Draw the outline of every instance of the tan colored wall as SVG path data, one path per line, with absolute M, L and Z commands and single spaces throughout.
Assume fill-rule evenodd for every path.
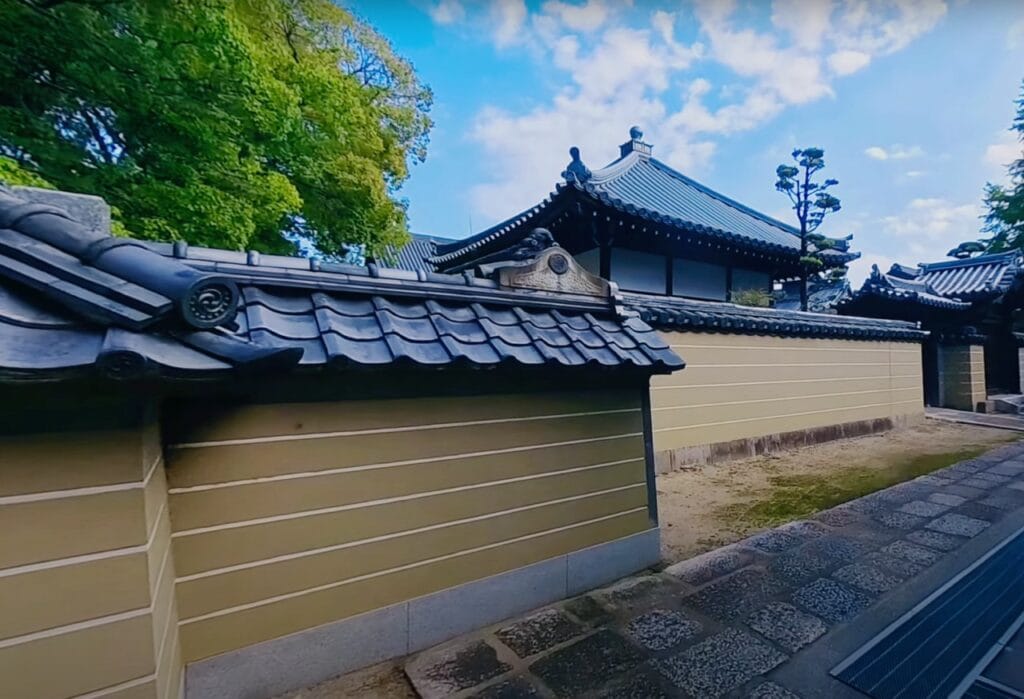
M 838 340 L 676 332 L 666 332 L 661 335 L 688 363 L 683 371 L 652 379 L 651 388 L 655 452 L 664 451 L 858 421 L 923 413 L 920 344 L 877 341 Z
M 941 346 L 939 352 L 940 370 L 943 407 L 969 411 L 976 411 L 978 404 L 986 400 L 984 349 L 982 345 L 963 345 L 961 346 Z
M 169 553 L 170 535 L 163 464 L 156 427 L 98 432 L 34 434 L 0 438 L 0 679 L 2 696 L 42 699 L 76 696 L 161 699 L 179 696 L 183 684 L 173 589 L 174 571 Z
M 648 516 L 640 394 L 634 391 L 539 395 L 267 405 L 235 408 L 184 436 L 168 452 L 181 642 L 187 663 L 646 530 L 653 525 Z

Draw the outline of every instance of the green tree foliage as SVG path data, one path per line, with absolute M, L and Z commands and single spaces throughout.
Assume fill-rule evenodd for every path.
M 991 238 L 985 241 L 990 252 L 996 252 L 1012 249 L 1024 250 L 1024 145 L 1022 147 L 1021 156 L 1007 167 L 1011 182 L 1005 186 L 990 183 L 986 185 L 984 201 L 988 211 L 985 220 L 984 230 L 992 234 Z M 1022 86 L 1021 95 L 1017 101 L 1017 112 L 1011 129 L 1016 132 L 1019 141 L 1024 144 L 1024 83 Z
M 801 244 L 800 257 L 800 298 L 801 310 L 808 310 L 807 280 L 809 275 L 819 273 L 826 267 L 819 254 L 833 245 L 831 240 L 815 232 L 827 215 L 841 210 L 840 200 L 828 191 L 839 182 L 834 179 L 827 179 L 820 183 L 811 179 L 825 167 L 823 148 L 794 149 L 791 155 L 797 165 L 781 164 L 776 171 L 777 179 L 775 188 L 789 197 L 798 220 Z
M 6 0 L 0 8 L 0 156 L 7 158 L 2 170 L 32 175 L 59 188 L 99 194 L 110 202 L 131 234 L 148 239 L 183 239 L 195 244 L 292 253 L 300 236 L 325 255 L 339 255 L 345 245 L 363 245 L 371 253 L 407 240 L 405 206 L 394 194 L 408 173 L 408 162 L 425 158 L 431 93 L 380 35 L 328 0 Z

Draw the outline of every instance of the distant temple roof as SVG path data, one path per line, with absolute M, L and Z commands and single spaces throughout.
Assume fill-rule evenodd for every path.
M 623 367 L 644 373 L 665 373 L 682 367 L 683 362 L 652 329 L 633 314 L 625 314 L 613 286 L 582 271 L 560 247 L 548 248 L 541 257 L 494 266 L 492 278 L 380 269 L 300 258 L 113 238 L 105 231 L 87 228 L 61 208 L 38 204 L 0 190 L 0 383 L 74 378 L 161 379 L 223 378 L 241 371 L 319 371 L 371 366 L 441 367 Z
M 882 339 L 898 341 L 919 341 L 927 335 L 913 323 L 895 320 L 843 316 L 831 314 L 743 306 L 715 301 L 701 301 L 660 295 L 624 293 L 623 298 L 627 306 L 638 311 L 643 320 L 659 329 L 717 333 L 729 333 L 843 339 Z
M 756 211 L 702 185 L 651 156 L 652 147 L 642 140 L 644 134 L 634 126 L 629 141 L 620 147 L 621 157 L 606 167 L 592 172 L 581 162 L 578 148 L 571 149 L 572 161 L 563 174 L 565 181 L 543 202 L 467 239 L 437 246 L 436 254 L 429 261 L 439 269 L 458 269 L 461 262 L 506 244 L 505 239 L 539 224 L 538 218 L 571 197 L 579 197 L 629 215 L 678 230 L 732 243 L 747 249 L 770 251 L 788 257 L 798 257 L 800 248 L 799 232 L 795 228 Z M 833 240 L 834 248 L 824 253 L 830 264 L 839 265 L 857 258 L 860 254 L 848 252 L 848 239 Z
M 432 267 L 427 260 L 436 254 L 437 245 L 456 243 L 453 239 L 412 233 L 410 241 L 400 248 L 389 246 L 379 261 L 386 267 L 411 271 L 434 271 Z
M 884 315 L 888 317 L 917 318 L 933 309 L 956 313 L 969 311 L 975 302 L 995 300 L 1008 292 L 1021 271 L 1019 253 L 1009 252 L 931 263 L 922 263 L 914 267 L 894 263 L 887 274 L 873 266 L 872 273 L 859 290 L 840 303 L 841 312 L 861 315 Z
M 972 258 L 919 265 L 919 272 L 914 278 L 927 284 L 940 295 L 965 300 L 1001 295 L 1009 289 L 1020 269 L 1018 252 L 981 255 Z
M 808 281 L 808 311 L 822 313 L 833 313 L 840 302 L 851 294 L 849 281 L 844 278 L 834 281 L 814 279 Z M 800 310 L 800 297 L 799 280 L 784 282 L 782 286 L 782 292 L 776 300 L 775 307 L 781 310 Z

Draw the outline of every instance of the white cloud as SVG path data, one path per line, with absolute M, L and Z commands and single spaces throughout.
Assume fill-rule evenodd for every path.
M 522 45 L 547 70 L 545 80 L 565 80 L 546 101 L 516 111 L 489 106 L 478 113 L 468 137 L 480 145 L 496 173 L 493 180 L 479 184 L 471 194 L 477 213 L 493 221 L 533 204 L 550 190 L 566 163 L 568 146 L 580 145 L 585 163 L 596 169 L 615 157 L 629 124 L 641 124 L 656 147 L 657 157 L 683 170 L 705 166 L 714 153 L 717 139 L 759 127 L 790 108 L 835 95 L 834 81 L 863 69 L 879 57 L 897 51 L 934 26 L 946 14 L 945 0 L 773 0 L 770 24 L 758 23 L 733 0 L 697 0 L 692 12 L 698 24 L 695 32 L 687 10 L 673 12 L 640 3 L 627 15 L 628 3 L 605 0 L 548 0 L 530 12 L 522 0 L 495 0 L 494 5 L 465 4 L 499 49 Z M 898 146 L 871 146 L 867 155 L 885 160 L 899 160 L 923 155 L 919 148 Z M 704 66 L 716 68 L 714 85 L 705 77 Z M 507 173 L 537 173 L 536 177 L 509 177 Z
M 980 235 L 982 208 L 978 203 L 956 204 L 941 198 L 918 198 L 912 200 L 900 214 L 883 217 L 879 222 L 879 230 L 885 236 L 891 236 L 902 243 L 896 261 L 912 264 L 922 261 L 929 261 L 943 258 L 947 251 L 964 241 L 977 239 Z
M 876 264 L 884 273 L 896 262 L 913 266 L 919 263 L 942 260 L 948 251 L 967 240 L 977 240 L 980 236 L 982 207 L 975 203 L 954 203 L 942 198 L 914 198 L 900 212 L 864 221 L 858 228 L 872 232 L 874 241 L 886 241 L 885 252 L 871 246 L 867 237 L 861 241 L 868 245 L 859 259 L 850 264 L 848 278 L 856 290 L 870 273 L 872 264 Z
M 520 43 L 524 40 L 524 27 L 528 14 L 524 0 L 494 0 L 491 9 L 491 15 L 494 26 L 494 43 L 499 48 L 506 48 L 515 44 Z
M 829 55 L 827 59 L 828 65 L 832 72 L 838 76 L 844 76 L 852 74 L 866 67 L 871 61 L 871 56 L 865 52 L 846 49 L 834 52 Z
M 1011 131 L 1001 132 L 998 140 L 994 143 L 987 146 L 984 156 L 984 161 L 989 164 L 1000 168 L 1004 168 L 1008 165 L 1016 160 L 1024 157 L 1024 145 L 1015 136 Z
M 566 29 L 584 32 L 593 32 L 605 24 L 612 12 L 611 8 L 604 0 L 589 0 L 581 5 L 564 2 L 557 0 L 550 0 L 542 6 L 542 12 L 558 20 Z
M 441 25 L 450 25 L 462 21 L 465 17 L 466 13 L 465 8 L 460 0 L 441 0 L 436 4 L 428 7 L 428 13 L 434 22 Z
M 885 161 L 886 160 L 901 160 L 920 157 L 925 154 L 924 150 L 919 146 L 904 146 L 898 144 L 885 148 L 878 146 L 871 146 L 864 151 L 866 155 L 873 159 Z
M 773 0 L 771 20 L 775 26 L 788 32 L 794 44 L 805 49 L 814 50 L 820 46 L 831 23 L 833 4 L 832 0 L 819 0 L 815 2 L 808 2 L 804 0 Z
M 683 168 L 699 167 L 712 155 L 714 144 L 693 137 L 691 132 L 668 123 L 668 110 L 661 96 L 669 89 L 672 75 L 687 68 L 700 50 L 678 43 L 663 19 L 660 26 L 644 30 L 617 27 L 606 30 L 597 44 L 588 50 L 577 36 L 560 36 L 550 51 L 555 66 L 569 74 L 572 83 L 557 94 L 550 105 L 540 105 L 525 113 L 516 114 L 490 106 L 478 114 L 470 135 L 505 172 L 547 173 L 546 177 L 502 177 L 475 187 L 471 194 L 477 212 L 494 221 L 530 205 L 548 193 L 568 161 L 568 146 L 579 145 L 584 161 L 597 168 L 617 156 L 617 145 L 627 140 L 628 125 L 639 122 L 657 137 L 659 156 Z M 705 80 L 691 85 L 691 92 L 698 95 L 711 88 Z
M 738 28 L 733 24 L 731 8 L 725 3 L 706 0 L 697 5 L 696 13 L 703 33 L 709 40 L 711 57 L 740 76 L 756 79 L 760 92 L 774 94 L 787 103 L 798 104 L 809 102 L 833 93 L 822 72 L 820 59 L 795 47 L 783 47 L 777 36 L 745 28 Z
M 947 12 L 946 0 L 847 0 L 843 12 L 838 13 L 832 33 L 836 46 L 841 49 L 863 52 L 872 56 L 887 55 L 903 49 L 918 37 L 934 28 Z

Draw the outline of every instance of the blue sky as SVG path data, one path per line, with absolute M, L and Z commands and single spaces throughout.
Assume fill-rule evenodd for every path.
M 606 0 L 526 2 L 519 0 L 351 0 L 350 6 L 391 40 L 435 92 L 434 125 L 427 162 L 415 166 L 403 190 L 414 232 L 460 238 L 535 204 L 552 190 L 574 144 L 592 169 L 610 163 L 634 122 L 643 128 L 656 157 L 731 197 L 788 222 L 792 216 L 784 197 L 773 189 L 775 167 L 797 146 L 817 145 L 826 149 L 827 176 L 838 178 L 843 210 L 828 219 L 821 231 L 836 236 L 852 233 L 863 258 L 850 269 L 857 283 L 874 264 L 939 260 L 955 243 L 978 236 L 983 185 L 1006 178 L 1004 165 L 1022 152 L 1009 130 L 1024 71 L 1024 0 L 785 0 L 677 2 Z

